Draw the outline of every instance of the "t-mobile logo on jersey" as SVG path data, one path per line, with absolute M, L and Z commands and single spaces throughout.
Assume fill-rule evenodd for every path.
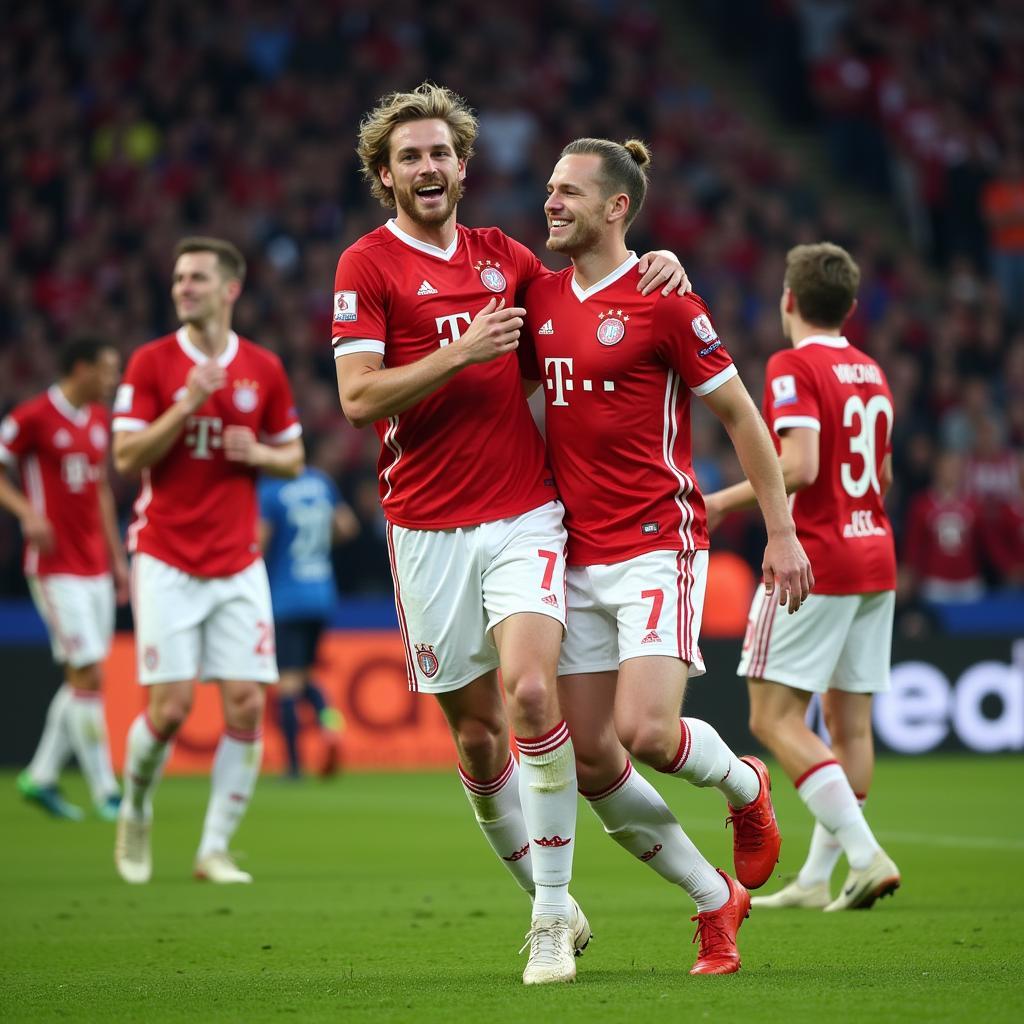
M 193 449 L 192 454 L 194 458 L 208 460 L 213 458 L 212 450 L 222 448 L 223 444 L 222 432 L 223 424 L 221 417 L 195 416 L 190 416 L 186 422 L 184 441 L 187 446 Z
M 573 367 L 573 359 L 569 357 L 545 357 L 546 387 L 548 391 L 554 391 L 554 398 L 550 405 L 565 407 L 569 405 L 565 395 L 574 390 Z M 586 378 L 580 382 L 583 392 L 592 392 L 595 388 L 595 380 Z M 616 389 L 614 381 L 602 380 L 597 382 L 605 392 L 612 392 Z
M 435 318 L 435 322 L 438 333 L 440 347 L 445 347 L 459 340 L 461 336 L 461 323 L 470 324 L 472 319 L 468 312 L 461 312 L 454 314 Z

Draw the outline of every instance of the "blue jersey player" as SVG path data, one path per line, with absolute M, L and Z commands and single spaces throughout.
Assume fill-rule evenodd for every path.
M 299 725 L 298 704 L 303 700 L 312 706 L 324 738 L 324 757 L 320 769 L 321 774 L 330 775 L 337 765 L 340 714 L 328 706 L 323 694 L 311 679 L 318 643 L 337 598 L 330 551 L 334 541 L 352 539 L 360 529 L 352 510 L 341 500 L 334 482 L 322 471 L 308 466 L 298 478 L 291 480 L 265 478 L 259 483 L 260 535 L 269 577 L 273 606 L 280 682 L 278 688 L 279 723 L 286 742 L 290 777 L 301 776 L 298 746 Z

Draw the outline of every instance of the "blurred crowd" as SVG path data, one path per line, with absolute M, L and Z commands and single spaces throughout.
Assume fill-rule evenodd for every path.
M 894 247 L 877 227 L 852 221 L 837 195 L 812 184 L 798 157 L 746 113 L 690 75 L 662 19 L 682 17 L 679 7 L 642 0 L 519 0 L 514 9 L 459 0 L 432 6 L 409 0 L 326 0 L 288 5 L 248 0 L 207 7 L 174 0 L 43 0 L 8 12 L 0 50 L 0 413 L 53 379 L 59 343 L 85 331 L 113 339 L 124 352 L 175 327 L 169 296 L 170 252 L 182 234 L 215 234 L 239 243 L 251 268 L 234 325 L 281 355 L 289 372 L 315 461 L 336 478 L 364 527 L 360 540 L 338 551 L 339 583 L 346 594 L 390 589 L 375 477 L 376 436 L 350 427 L 339 413 L 329 335 L 333 270 L 340 249 L 387 217 L 360 180 L 353 146 L 360 117 L 383 93 L 433 78 L 463 93 L 479 113 L 481 131 L 459 218 L 469 225 L 497 224 L 558 266 L 544 251 L 543 186 L 563 143 L 580 135 L 646 138 L 654 151 L 650 198 L 630 237 L 634 249 L 670 248 L 680 255 L 755 396 L 760 396 L 765 358 L 781 344 L 777 308 L 785 252 L 794 243 L 830 239 L 851 249 L 863 269 L 861 302 L 847 335 L 882 361 L 897 397 L 896 484 L 892 497 L 907 594 L 969 596 L 1024 582 L 1024 283 L 1020 282 L 1024 227 L 1020 155 L 1022 115 L 1019 3 L 984 0 L 959 7 L 908 1 L 695 5 L 714 27 L 726 11 L 734 34 L 720 44 L 727 59 L 755 42 L 736 29 L 745 13 L 774 51 L 744 65 L 762 75 L 794 118 L 820 118 L 823 144 L 852 184 L 891 195 L 915 244 Z M 706 491 L 737 477 L 738 469 L 722 431 L 698 410 L 695 437 L 698 476 Z M 20 591 L 16 530 L 5 516 L 0 524 L 0 592 Z M 757 522 L 740 518 L 726 527 L 720 541 L 759 563 Z M 122 480 L 117 491 L 126 517 L 135 483 Z

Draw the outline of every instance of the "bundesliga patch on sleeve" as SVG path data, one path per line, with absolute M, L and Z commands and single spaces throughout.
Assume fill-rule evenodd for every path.
M 794 375 L 786 374 L 772 379 L 771 384 L 774 399 L 772 407 L 777 408 L 797 403 L 797 393 Z
M 134 386 L 130 384 L 121 384 L 117 389 L 116 395 L 113 406 L 113 412 L 117 414 L 124 414 L 130 412 L 132 407 L 134 396 Z
M 343 290 L 334 292 L 334 313 L 333 318 L 335 323 L 354 322 L 357 318 L 357 292 Z
M 710 319 L 706 314 L 701 314 L 691 320 L 691 327 L 695 335 L 703 344 L 698 353 L 699 357 L 704 358 L 720 348 L 722 344 Z

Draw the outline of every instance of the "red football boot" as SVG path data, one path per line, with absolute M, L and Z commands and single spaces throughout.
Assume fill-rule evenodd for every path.
M 748 889 L 760 888 L 770 878 L 779 858 L 781 838 L 771 798 L 771 786 L 768 768 L 759 758 L 746 756 L 740 759 L 754 770 L 760 780 L 760 791 L 756 799 L 745 807 L 736 808 L 729 804 L 730 815 L 725 824 L 732 824 L 734 831 L 734 863 L 736 878 Z
M 749 916 L 750 904 L 749 894 L 743 886 L 719 869 L 719 873 L 729 886 L 730 894 L 728 901 L 718 910 L 701 912 L 690 920 L 698 922 L 693 941 L 700 939 L 698 959 L 690 971 L 690 975 L 707 974 L 721 975 L 738 972 L 741 962 L 736 943 L 736 935 L 744 919 Z

